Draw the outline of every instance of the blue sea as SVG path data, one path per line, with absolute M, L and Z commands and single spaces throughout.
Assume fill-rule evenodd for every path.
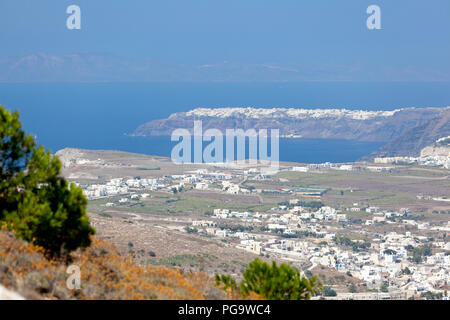
M 127 151 L 152 155 L 169 156 L 172 148 L 176 143 L 170 141 L 169 137 L 131 137 L 126 135 L 142 124 L 151 120 L 167 118 L 171 113 L 185 111 L 199 107 L 288 107 L 311 108 L 339 108 L 373 110 L 389 110 L 405 107 L 450 106 L 450 83 L 394 83 L 306 82 L 302 83 L 60 83 L 36 83 L 0 84 L 0 104 L 11 110 L 19 110 L 25 129 L 37 137 L 38 142 L 53 152 L 66 147 Z M 300 139 L 280 139 L 280 160 L 309 163 L 354 161 L 380 147 L 383 143 L 362 142 L 342 140 Z

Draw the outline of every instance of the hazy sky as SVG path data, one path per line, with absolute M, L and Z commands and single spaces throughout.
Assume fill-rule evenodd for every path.
M 111 54 L 126 58 L 144 57 L 172 63 L 203 64 L 227 61 L 249 63 L 347 64 L 359 64 L 366 66 L 383 64 L 393 67 L 411 67 L 427 70 L 450 72 L 450 0 L 218 0 L 38 0 L 0 0 L 0 56 L 13 56 L 40 52 L 53 54 L 82 53 Z M 80 5 L 82 12 L 82 30 L 68 30 L 66 26 L 66 8 L 72 4 Z M 380 5 L 382 15 L 382 30 L 368 30 L 366 26 L 367 7 L 372 4 Z

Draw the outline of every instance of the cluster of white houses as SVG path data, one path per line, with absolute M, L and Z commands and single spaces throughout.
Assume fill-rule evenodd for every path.
M 426 166 L 439 167 L 443 167 L 450 170 L 450 156 L 424 156 L 422 157 L 395 157 L 375 158 L 373 163 L 388 164 L 417 164 Z
M 372 299 L 407 298 L 425 292 L 440 293 L 445 294 L 443 288 L 450 286 L 450 241 L 439 239 L 431 239 L 420 235 L 429 232 L 439 232 L 450 233 L 450 223 L 432 222 L 424 222 L 411 218 L 411 212 L 406 208 L 395 211 L 391 210 L 382 210 L 377 207 L 365 207 L 357 203 L 341 211 L 329 206 L 313 207 L 307 206 L 296 198 L 263 212 L 253 212 L 216 208 L 207 220 L 192 221 L 192 227 L 202 234 L 213 237 L 232 239 L 237 248 L 259 255 L 274 255 L 283 259 L 309 261 L 312 268 L 318 265 L 326 266 L 351 275 L 365 282 L 368 288 L 379 289 L 381 285 L 386 286 L 389 292 L 356 294 L 338 292 L 338 298 Z M 255 179 L 266 177 L 252 169 L 244 171 L 244 181 L 236 182 L 242 175 L 227 172 L 212 172 L 206 169 L 200 169 L 186 174 L 171 175 L 153 179 L 113 179 L 104 184 L 84 185 L 83 190 L 88 199 L 107 197 L 117 197 L 119 205 L 150 196 L 150 191 L 161 190 L 172 192 L 179 192 L 187 185 L 197 190 L 214 190 L 221 193 L 236 194 L 255 192 L 270 192 L 287 194 L 291 197 L 319 197 L 328 190 L 315 187 L 298 187 L 287 189 L 259 190 L 246 188 L 244 183 L 249 174 L 254 174 Z M 358 246 L 356 251 L 352 245 L 339 243 L 336 236 L 340 234 L 340 227 L 349 221 L 352 216 L 351 212 L 365 212 L 361 221 L 362 231 L 370 241 L 360 247 L 357 239 L 347 240 Z M 368 166 L 363 168 L 348 164 L 337 165 L 328 163 L 291 167 L 287 171 L 308 172 L 312 170 L 333 169 L 346 171 L 359 170 L 369 170 L 378 172 L 395 169 L 384 166 Z M 379 225 L 405 224 L 413 232 L 395 233 L 378 233 L 374 231 Z M 411 260 L 411 249 L 420 247 L 428 243 L 434 248 L 433 253 L 426 256 L 419 262 Z M 230 225 L 241 226 L 244 228 L 231 228 Z M 113 206 L 118 204 L 110 202 L 106 206 Z M 377 163 L 391 163 L 383 160 Z
M 410 232 L 400 233 L 392 232 L 385 234 L 376 234 L 366 247 L 356 251 L 349 247 L 336 243 L 336 224 L 323 223 L 331 221 L 339 222 L 347 221 L 347 216 L 333 208 L 324 206 L 318 210 L 295 205 L 289 207 L 280 206 L 264 213 L 252 212 L 241 212 L 225 209 L 215 209 L 212 216 L 216 220 L 204 221 L 195 221 L 191 224 L 201 231 L 211 236 L 223 238 L 237 239 L 236 247 L 258 255 L 276 255 L 285 260 L 309 260 L 312 266 L 322 265 L 353 276 L 365 282 L 368 289 L 378 289 L 385 284 L 388 292 L 352 294 L 338 291 L 338 299 L 391 299 L 408 298 L 426 292 L 446 294 L 442 288 L 450 286 L 450 242 L 434 240 L 430 242 L 428 238 Z M 376 207 L 368 207 L 363 210 L 373 215 L 364 222 L 366 225 L 386 223 L 396 223 L 386 219 L 393 217 L 406 217 L 409 212 L 407 208 L 395 212 L 383 211 Z M 399 223 L 409 224 L 423 230 L 450 232 L 450 221 L 445 225 L 435 226 L 428 223 L 419 223 L 411 219 L 402 218 Z M 426 244 L 438 249 L 435 253 L 424 256 L 421 262 L 411 260 L 410 250 Z M 261 227 L 237 232 L 216 225 L 223 219 L 234 219 L 242 225 Z M 304 237 L 288 237 L 303 232 Z M 352 240 L 352 242 L 361 242 L 361 240 Z M 291 204 L 297 203 L 294 199 Z
M 116 178 L 111 180 L 105 184 L 95 184 L 83 186 L 83 192 L 88 199 L 89 200 L 105 197 L 111 197 L 120 195 L 124 195 L 128 194 L 134 190 L 157 190 L 166 187 L 166 184 L 160 179 L 144 179 L 136 178 L 130 179 Z

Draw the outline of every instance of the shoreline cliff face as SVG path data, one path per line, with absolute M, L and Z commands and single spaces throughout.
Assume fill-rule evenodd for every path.
M 211 128 L 220 129 L 223 133 L 227 129 L 279 129 L 281 136 L 292 136 L 306 138 L 333 139 L 343 139 L 365 141 L 391 142 L 405 135 L 418 136 L 424 131 L 433 130 L 433 136 L 439 135 L 439 129 L 432 128 L 436 120 L 450 113 L 450 107 L 446 108 L 409 108 L 390 111 L 371 111 L 336 109 L 310 109 L 276 108 L 271 109 L 255 108 L 218 108 L 210 109 L 206 108 L 196 109 L 186 112 L 172 114 L 169 118 L 151 121 L 138 127 L 132 134 L 136 136 L 150 136 L 171 135 L 172 131 L 178 128 L 188 129 L 192 133 L 194 120 L 202 120 L 203 131 Z M 448 118 L 447 123 L 440 121 L 439 126 L 448 126 Z M 428 142 L 429 145 L 440 137 Z M 392 150 L 386 150 L 386 155 Z
M 385 145 L 365 158 L 369 160 L 378 157 L 384 157 L 407 156 L 416 157 L 421 155 L 421 151 L 425 148 L 431 146 L 436 143 L 439 139 L 450 136 L 450 108 L 444 108 L 441 112 L 431 119 L 419 125 L 410 128 L 400 135 L 391 140 Z

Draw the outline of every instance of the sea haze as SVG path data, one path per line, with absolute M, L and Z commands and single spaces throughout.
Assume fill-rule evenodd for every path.
M 19 110 L 26 130 L 36 135 L 39 142 L 54 152 L 65 147 L 72 147 L 92 149 L 111 149 L 155 155 L 168 156 L 175 143 L 171 143 L 169 137 L 130 137 L 125 135 L 140 125 L 151 120 L 166 118 L 172 113 L 184 111 L 199 107 L 240 107 L 245 106 L 264 107 L 334 108 L 373 110 L 389 110 L 405 107 L 449 106 L 450 97 L 450 83 L 408 83 L 392 82 L 388 83 L 316 82 L 297 83 L 77 83 L 55 84 L 51 83 L 27 84 L 0 84 L 0 103 L 11 110 Z M 353 161 L 375 150 L 383 144 L 340 140 L 298 139 L 280 139 L 280 160 L 312 163 L 328 161 L 333 162 Z

